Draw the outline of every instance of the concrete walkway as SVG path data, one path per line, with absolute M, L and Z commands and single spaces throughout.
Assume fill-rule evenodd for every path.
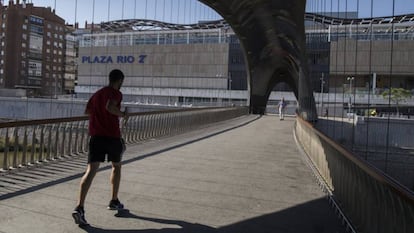
M 120 193 L 120 198 L 127 210 L 118 212 L 105 209 L 110 197 L 109 175 L 110 171 L 107 165 L 98 173 L 88 195 L 85 207 L 87 219 L 91 225 L 82 229 L 74 224 L 71 214 L 76 202 L 79 183 L 84 167 L 85 158 L 77 158 L 0 177 L 0 232 L 8 233 L 89 232 L 104 232 L 181 233 L 185 232 L 204 233 L 216 232 L 239 233 L 243 232 L 256 233 L 272 232 L 327 233 L 346 232 L 335 216 L 295 143 L 293 136 L 294 118 L 288 118 L 281 122 L 276 116 L 246 116 L 192 132 L 129 146 L 126 154 Z

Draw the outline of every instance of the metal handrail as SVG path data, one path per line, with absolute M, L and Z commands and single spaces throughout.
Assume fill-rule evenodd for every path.
M 364 160 L 359 158 L 351 152 L 318 130 L 313 125 L 297 116 L 295 130 L 298 140 L 308 156 L 313 163 L 324 180 L 327 187 L 332 192 L 333 196 L 345 213 L 352 221 L 356 228 L 362 232 L 411 232 L 414 228 L 414 193 L 396 181 L 392 178 Z
M 0 171 L 8 171 L 12 169 L 50 161 L 70 156 L 84 154 L 88 149 L 88 116 L 78 116 L 80 117 L 61 118 L 8 122 L 0 123 Z M 152 138 L 181 133 L 205 125 L 229 119 L 248 114 L 248 107 L 224 107 L 222 108 L 202 108 L 180 109 L 146 112 L 128 113 L 129 118 L 127 124 L 121 124 L 122 128 L 122 135 L 127 143 L 134 143 L 146 140 Z

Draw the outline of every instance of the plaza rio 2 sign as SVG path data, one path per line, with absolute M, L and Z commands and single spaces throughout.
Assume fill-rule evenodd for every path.
M 147 55 L 140 54 L 142 55 L 136 56 L 130 56 L 132 55 L 124 56 L 120 55 L 116 56 L 82 56 L 82 63 L 97 64 L 106 64 L 111 63 L 126 64 L 141 63 L 141 64 L 145 63 L 145 61 Z

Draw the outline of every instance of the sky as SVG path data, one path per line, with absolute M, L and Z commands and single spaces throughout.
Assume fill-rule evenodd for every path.
M 144 18 L 174 23 L 186 24 L 195 23 L 199 20 L 214 20 L 222 18 L 214 10 L 196 0 L 27 0 L 27 2 L 31 2 L 36 6 L 49 6 L 53 9 L 56 9 L 56 14 L 63 18 L 67 23 L 72 24 L 76 21 L 82 25 L 85 21 L 98 23 L 113 20 L 137 18 Z M 306 12 L 334 12 L 357 11 L 360 18 L 364 18 L 405 14 L 414 13 L 414 0 L 307 0 Z M 4 4 L 8 4 L 9 0 L 4 0 Z
M 81 24 L 86 21 L 98 23 L 113 20 L 139 18 L 144 19 L 144 18 L 168 22 L 184 24 L 196 23 L 199 20 L 214 20 L 222 18 L 215 11 L 196 0 L 28 0 L 25 2 L 31 2 L 36 6 L 49 6 L 53 9 L 56 9 L 56 14 L 63 18 L 67 22 L 71 24 L 76 21 Z M 8 4 L 9 0 L 5 0 L 4 3 Z

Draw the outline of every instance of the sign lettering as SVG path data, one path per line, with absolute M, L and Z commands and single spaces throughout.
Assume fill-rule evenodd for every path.
M 115 63 L 115 62 L 119 64 L 133 64 L 137 62 L 137 63 L 144 64 L 146 59 L 147 55 L 142 54 L 136 57 L 129 55 L 121 55 L 117 56 L 113 59 L 112 56 L 82 56 L 82 60 L 81 58 L 82 63 L 95 64 L 102 64 Z

